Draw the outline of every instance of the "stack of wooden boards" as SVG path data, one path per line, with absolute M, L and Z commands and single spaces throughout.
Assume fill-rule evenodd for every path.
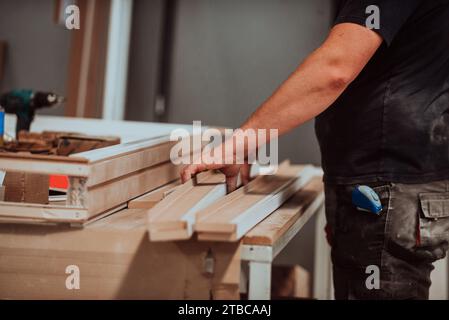
M 193 233 L 193 225 L 198 211 L 205 208 L 226 195 L 226 183 L 224 175 L 220 173 L 210 172 L 205 172 L 198 175 L 195 180 L 191 180 L 181 186 L 177 187 L 153 208 L 150 211 L 149 218 L 150 234 L 150 239 L 155 241 L 160 240 L 178 240 L 189 239 Z
M 311 166 L 292 165 L 288 162 L 284 162 L 279 168 L 275 174 L 258 176 L 248 184 L 227 195 L 224 175 L 217 173 L 206 173 L 199 176 L 196 184 L 192 181 L 176 188 L 160 202 L 148 211 L 149 219 L 149 236 L 151 241 L 174 240 L 180 240 L 189 239 L 195 230 L 198 234 L 198 240 L 215 241 L 236 241 L 242 238 L 245 234 L 279 207 L 289 198 L 308 183 L 313 177 L 319 175 L 321 171 Z
M 74 224 L 82 224 L 93 218 L 105 215 L 125 207 L 130 200 L 178 179 L 179 175 L 179 167 L 170 162 L 170 150 L 177 141 L 170 141 L 169 136 L 165 135 L 160 137 L 156 137 L 112 146 L 100 149 L 76 154 L 68 156 L 25 154 L 0 152 L 0 170 L 8 172 L 17 172 L 34 173 L 46 175 L 65 175 L 69 177 L 70 186 L 67 193 L 67 201 L 61 205 L 61 203 L 37 204 L 0 201 L 0 221 L 49 222 L 66 222 Z
M 0 201 L 0 221 L 9 221 L 84 224 L 124 208 L 129 204 L 129 208 L 153 208 L 149 210 L 149 238 L 154 241 L 190 239 L 196 230 L 199 240 L 226 241 L 237 241 L 257 224 L 278 208 L 290 197 L 308 183 L 311 178 L 320 174 L 320 170 L 310 166 L 292 165 L 288 162 L 283 163 L 275 174 L 258 176 L 247 185 L 227 195 L 225 178 L 223 174 L 214 172 L 205 172 L 186 184 L 179 185 L 179 167 L 170 161 L 170 153 L 176 142 L 170 140 L 168 134 L 147 139 L 115 145 L 101 149 L 83 152 L 69 156 L 27 154 L 0 152 L 0 171 L 45 175 L 67 175 L 70 183 L 65 202 L 57 201 L 46 204 L 36 203 Z M 190 148 L 192 153 L 200 152 L 202 145 Z
M 8 141 L 0 148 L 0 152 L 7 152 L 15 154 L 20 154 L 21 158 L 31 154 L 38 154 L 45 157 L 54 155 L 65 156 L 115 145 L 120 144 L 120 138 L 115 136 L 95 136 L 71 132 L 50 131 L 36 132 L 20 131 L 17 136 L 17 140 Z M 36 204 L 49 204 L 49 188 L 56 189 L 50 182 L 53 179 L 47 174 L 7 171 L 3 183 L 5 189 L 4 196 L 0 201 Z M 63 177 L 63 186 L 58 186 L 58 191 L 66 191 L 67 178 Z

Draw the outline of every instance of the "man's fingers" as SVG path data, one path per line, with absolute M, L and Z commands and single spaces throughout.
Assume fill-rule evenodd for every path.
M 227 193 L 230 193 L 236 190 L 237 186 L 238 179 L 238 175 L 234 175 L 236 176 L 227 176 L 226 179 L 227 189 Z
M 191 179 L 192 174 L 191 173 L 189 166 L 185 166 L 181 171 L 181 179 L 182 183 L 184 183 Z
M 189 164 L 191 165 L 186 165 L 181 171 L 181 179 L 182 183 L 184 183 L 188 181 L 194 176 L 196 171 L 195 166 L 197 165 L 195 165 Z
M 241 170 L 240 168 L 240 173 L 243 185 L 245 185 L 249 183 L 250 179 L 250 175 L 251 165 L 246 163 L 247 164 L 242 165 Z
M 184 183 L 190 180 L 192 177 L 201 172 L 207 170 L 207 167 L 202 165 L 189 165 L 182 169 L 181 174 L 181 179 L 182 183 Z

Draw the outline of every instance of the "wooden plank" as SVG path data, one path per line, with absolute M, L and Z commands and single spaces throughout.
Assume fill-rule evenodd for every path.
M 127 209 L 121 210 L 115 214 L 110 215 L 87 225 L 91 229 L 98 229 L 119 230 L 133 230 L 139 228 L 143 228 L 146 232 L 147 226 L 146 227 L 147 219 L 147 213 L 145 209 L 131 209 Z
M 7 46 L 5 41 L 1 41 L 0 39 L 0 84 L 3 79 L 4 75 L 6 51 Z
M 213 233 L 218 233 L 221 238 L 233 241 L 240 239 L 251 229 L 266 217 L 278 208 L 290 197 L 300 189 L 306 185 L 313 176 L 317 174 L 317 169 L 311 166 L 292 166 L 288 164 L 282 164 L 275 175 L 257 177 L 246 186 L 221 199 L 205 210 L 200 211 L 197 215 L 197 221 L 195 224 L 195 229 L 199 234 L 199 240 L 207 240 L 209 235 Z M 213 237 L 213 240 L 217 240 L 217 237 Z
M 247 233 L 243 239 L 243 244 L 254 245 L 267 245 L 271 246 L 289 229 L 300 219 L 305 220 L 309 218 L 304 216 L 304 214 L 311 204 L 319 195 L 323 193 L 323 184 L 320 177 L 315 177 L 302 189 L 296 193 L 293 197 L 286 202 L 278 209 L 266 218 Z
M 49 176 L 40 174 L 17 172 L 6 172 L 4 182 L 5 188 L 6 186 L 4 201 L 9 202 L 21 202 L 39 204 L 48 204 L 49 200 Z
M 161 202 L 156 205 L 149 212 L 149 236 L 151 241 L 164 241 L 183 240 L 188 239 L 192 236 L 196 213 L 200 210 L 207 207 L 220 198 L 225 196 L 227 191 L 224 175 L 218 172 L 209 171 L 198 174 L 194 180 L 191 180 L 175 189 Z M 251 168 L 250 177 L 252 178 L 258 175 L 262 169 L 258 164 L 254 164 Z M 240 176 L 236 184 L 241 185 Z
M 5 171 L 20 172 L 35 173 L 50 174 L 67 175 L 79 177 L 87 177 L 90 172 L 87 159 L 76 157 L 71 158 L 59 156 L 50 156 L 16 153 L 0 153 L 0 169 Z
M 81 208 L 87 211 L 88 219 L 105 213 L 111 209 L 125 204 L 130 200 L 179 178 L 179 168 L 168 162 L 171 148 L 178 141 L 168 141 L 170 135 L 155 136 L 153 131 L 153 138 L 125 143 L 93 151 L 84 152 L 68 157 L 41 155 L 0 153 L 0 169 L 7 171 L 29 172 L 34 173 L 66 175 L 70 177 L 70 186 L 67 196 L 67 206 Z M 28 218 L 42 220 L 42 215 L 39 210 L 35 209 Z M 84 222 L 84 217 L 77 219 L 70 217 L 64 221 L 74 224 Z M 9 216 L 3 217 L 10 220 Z M 162 132 L 167 132 L 166 128 Z M 194 149 L 193 152 L 200 151 Z
M 208 241 L 227 242 L 232 242 L 236 241 L 236 238 L 235 233 L 217 232 L 199 232 L 197 236 L 197 239 L 201 241 Z
M 132 200 L 128 204 L 128 209 L 149 209 L 155 206 L 159 202 L 175 188 L 181 184 L 181 180 L 177 180 L 155 190 L 145 194 Z
M 166 145 L 171 147 L 178 143 L 178 141 L 171 141 L 169 133 L 164 135 L 154 136 L 150 138 L 146 138 L 127 142 L 100 149 L 88 151 L 71 155 L 70 157 L 87 159 L 91 163 L 102 161 L 109 159 L 117 158 L 131 154 L 139 151 L 143 151 L 154 147 Z M 192 142 L 196 139 L 201 139 L 201 135 L 193 135 L 191 138 L 191 143 L 190 148 L 191 152 L 198 152 L 207 142 L 203 141 L 198 146 Z
M 153 137 L 150 139 L 142 139 L 135 141 L 124 143 L 119 144 L 97 150 L 93 150 L 71 155 L 70 158 L 82 158 L 86 159 L 91 163 L 106 160 L 111 158 L 115 158 L 123 156 L 150 148 L 164 143 L 170 142 L 168 134 L 161 136 Z
M 103 101 L 103 86 L 104 82 L 107 45 L 109 21 L 109 12 L 110 0 L 99 0 L 95 1 L 79 0 L 76 2 L 80 9 L 80 30 L 72 30 L 72 39 L 69 62 L 67 102 L 65 110 L 65 115 L 69 116 L 86 117 L 101 117 Z
M 76 154 L 68 157 L 48 155 L 38 155 L 22 153 L 0 153 L 0 169 L 9 171 L 50 174 L 58 174 L 79 177 L 89 177 L 88 182 L 88 186 L 99 184 L 136 171 L 168 161 L 170 157 L 170 149 L 176 142 L 167 142 L 168 136 L 160 138 L 146 139 Z
M 89 151 L 74 157 L 42 156 L 15 154 L 7 154 L 1 162 L 0 168 L 10 171 L 48 173 L 52 173 L 69 175 L 70 185 L 67 196 L 67 205 L 72 206 L 87 208 L 89 218 L 99 215 L 117 206 L 125 204 L 130 200 L 179 178 L 179 168 L 169 162 L 170 150 L 174 142 L 161 143 L 158 138 L 104 148 L 113 150 L 98 150 L 101 156 L 96 156 L 95 152 Z M 36 209 L 31 216 L 37 218 L 42 216 Z M 90 155 L 97 160 L 92 164 L 88 163 Z M 100 161 L 101 157 L 106 157 L 105 161 Z M 67 222 L 74 222 L 70 217 Z M 78 222 L 84 222 L 82 218 Z M 86 158 L 83 154 L 87 154 Z
M 20 153 L 0 153 L 0 169 L 8 171 L 65 175 L 77 177 L 88 177 L 87 185 L 92 186 L 165 162 L 170 159 L 170 151 L 173 145 L 177 143 L 176 141 L 168 141 L 169 136 L 163 136 L 120 144 L 96 150 L 89 151 L 72 155 L 68 157 L 48 155 L 39 155 Z M 194 153 L 199 150 L 193 150 Z
M 235 225 L 226 223 L 233 218 L 233 216 L 239 215 L 239 212 L 251 207 L 252 203 L 255 202 L 264 196 L 272 193 L 286 182 L 286 179 L 277 179 L 272 175 L 267 176 L 261 176 L 255 179 L 242 189 L 238 189 L 205 210 L 198 213 L 198 222 L 195 227 L 198 231 L 202 231 L 206 232 L 210 231 L 209 229 L 201 230 L 202 222 L 207 222 L 207 225 L 213 228 L 212 232 L 231 232 L 236 230 Z M 282 170 L 289 166 L 288 162 L 281 164 Z M 232 210 L 223 211 L 232 206 Z M 287 180 L 293 179 L 292 177 L 288 177 Z M 266 186 L 268 189 L 263 190 Z M 216 213 L 220 211 L 220 215 Z M 212 219 L 208 220 L 210 216 Z
M 117 206 L 106 211 L 100 214 L 95 216 L 94 218 L 90 218 L 86 221 L 81 221 L 71 222 L 69 226 L 74 227 L 82 228 L 90 225 L 109 216 L 113 215 L 113 214 L 126 209 L 128 205 L 124 204 L 120 204 L 122 205 Z
M 179 168 L 171 163 L 167 162 L 162 164 L 142 170 L 91 188 L 87 187 L 83 179 L 74 179 L 79 182 L 72 188 L 77 189 L 68 193 L 68 205 L 33 205 L 24 203 L 12 202 L 0 202 L 0 217 L 8 220 L 19 218 L 25 222 L 26 220 L 35 222 L 40 221 L 78 223 L 83 223 L 90 219 L 122 205 L 126 205 L 129 200 L 149 191 L 175 180 L 179 178 Z
M 86 85 L 83 110 L 83 114 L 77 114 L 80 116 L 91 118 L 101 118 L 103 113 L 104 89 L 106 70 L 106 63 L 107 57 L 109 21 L 111 0 L 96 0 L 95 2 L 93 15 L 90 55 L 88 58 L 87 77 L 88 84 Z
M 131 121 L 121 121 L 100 119 L 76 118 L 43 115 L 39 114 L 33 122 L 33 132 L 52 131 L 67 132 L 78 132 L 82 131 L 83 134 L 95 136 L 120 136 L 122 144 L 124 143 L 167 135 L 168 136 L 175 130 L 180 129 L 192 132 L 192 125 L 168 123 L 145 122 Z M 14 134 L 17 120 L 15 115 L 5 114 L 5 131 Z
M 77 116 L 77 113 L 81 78 L 83 58 L 83 49 L 88 28 L 87 29 L 86 16 L 87 4 L 88 0 L 78 0 L 77 4 L 80 10 L 80 25 L 85 27 L 78 28 L 70 31 L 71 39 L 69 57 L 67 83 L 67 103 L 65 104 L 64 113 L 67 116 Z
M 0 220 L 4 218 L 8 220 L 14 219 L 19 220 L 54 222 L 80 222 L 88 220 L 88 213 L 86 209 L 82 208 L 57 205 L 47 205 L 6 202 L 0 202 Z
M 163 163 L 170 160 L 170 150 L 174 142 L 169 142 L 153 145 L 154 140 L 140 142 L 120 145 L 104 148 L 109 150 L 99 149 L 98 152 L 90 151 L 79 155 L 83 157 L 86 156 L 91 162 L 94 157 L 94 162 L 90 164 L 90 174 L 87 182 L 88 186 L 96 185 L 137 171 Z M 100 160 L 102 155 L 106 159 Z
M 114 145 L 120 144 L 120 137 L 106 137 L 87 136 L 79 134 L 72 134 L 64 135 L 60 134 L 58 139 L 58 143 L 56 151 L 58 155 L 67 156 L 71 154 L 79 153 L 84 152 L 91 150 L 95 150 L 107 147 Z M 43 135 L 47 134 L 50 135 L 55 135 L 54 133 L 44 132 Z
M 225 177 L 222 173 L 212 172 L 206 172 L 198 175 L 195 182 L 193 179 L 178 187 L 172 192 L 162 201 L 149 210 L 148 214 L 149 218 L 149 237 L 151 241 L 181 240 L 190 238 L 193 233 L 193 226 L 195 218 L 195 214 L 200 210 L 204 209 L 218 199 L 226 195 L 226 186 Z
M 148 139 L 144 139 L 91 151 L 81 153 L 73 155 L 75 157 L 88 159 L 91 173 L 87 182 L 88 186 L 96 185 L 119 177 L 140 170 L 165 162 L 170 160 L 170 152 L 173 146 L 178 142 L 169 140 L 169 135 Z M 200 152 L 201 146 L 191 145 L 191 153 Z
M 84 204 L 88 210 L 90 217 L 92 217 L 118 205 L 126 203 L 131 199 L 162 186 L 179 178 L 179 168 L 170 162 L 167 162 L 156 166 L 141 170 L 115 180 L 99 185 L 87 188 L 86 198 Z

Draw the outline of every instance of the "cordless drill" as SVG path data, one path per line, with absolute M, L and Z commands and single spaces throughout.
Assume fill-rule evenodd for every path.
M 65 98 L 54 93 L 50 92 L 43 92 L 24 89 L 22 90 L 14 90 L 1 95 L 0 96 L 0 106 L 4 109 L 6 113 L 12 114 L 16 114 L 17 118 L 16 133 L 16 137 L 18 137 L 18 133 L 22 130 L 29 131 L 30 127 L 35 115 L 36 110 L 43 108 L 57 106 L 61 104 L 65 101 Z

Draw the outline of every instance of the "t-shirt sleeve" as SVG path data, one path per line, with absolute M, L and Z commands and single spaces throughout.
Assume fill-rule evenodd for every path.
M 343 2 L 340 8 L 336 19 L 334 25 L 342 23 L 355 23 L 364 26 L 369 27 L 378 33 L 384 40 L 388 46 L 390 45 L 397 34 L 408 19 L 416 10 L 422 0 L 348 0 Z M 374 18 L 375 12 L 379 12 L 378 21 L 378 29 L 367 22 L 372 22 Z

